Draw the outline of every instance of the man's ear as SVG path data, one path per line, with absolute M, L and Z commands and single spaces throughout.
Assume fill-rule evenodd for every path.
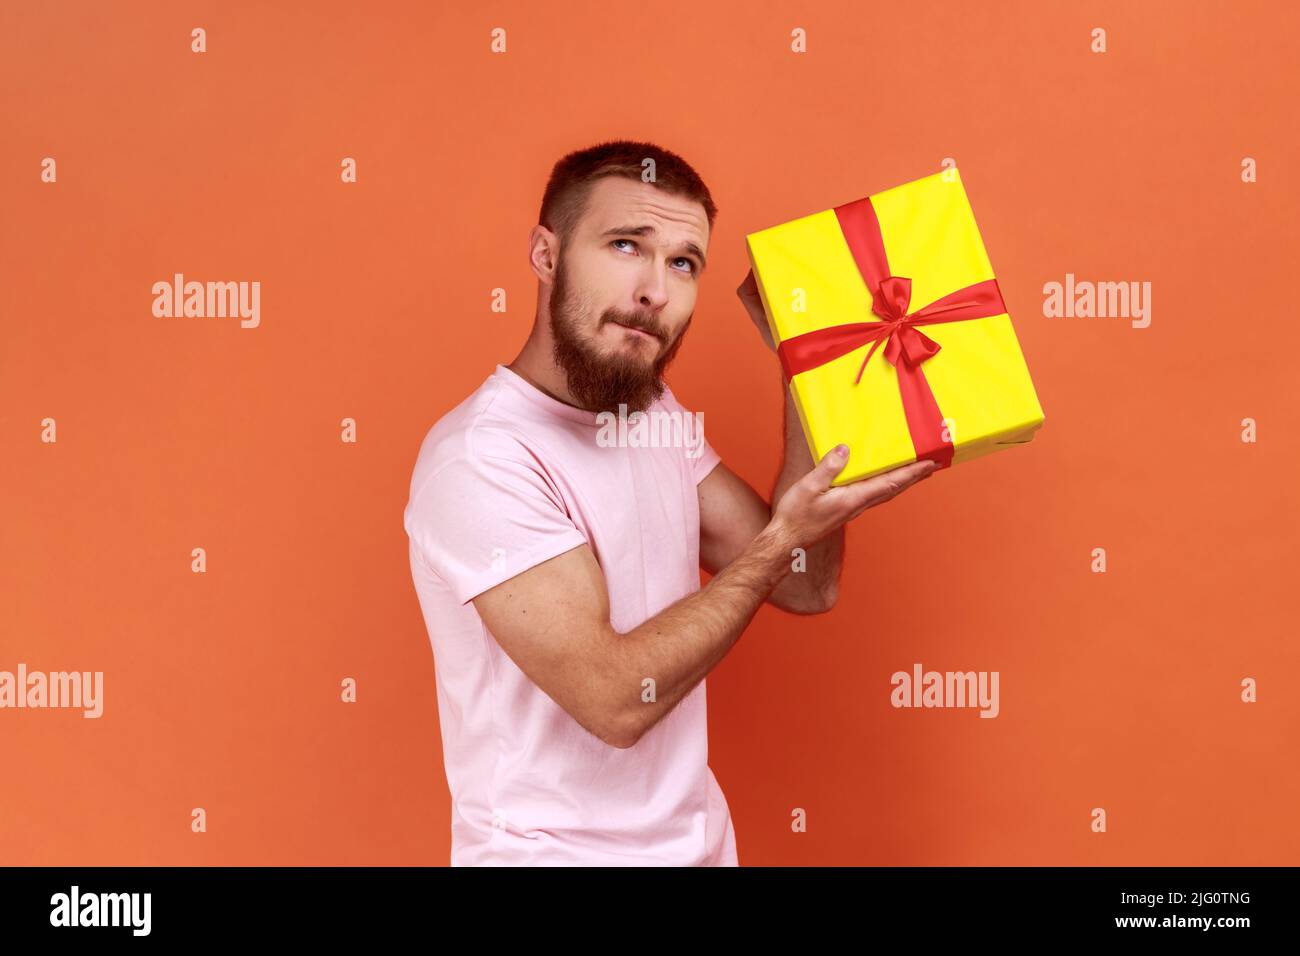
M 540 281 L 549 284 L 554 282 L 559 250 L 559 238 L 545 226 L 538 224 L 533 227 L 529 235 L 529 253 L 530 265 Z

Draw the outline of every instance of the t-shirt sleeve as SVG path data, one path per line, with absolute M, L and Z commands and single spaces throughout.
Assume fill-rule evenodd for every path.
M 427 480 L 407 509 L 405 526 L 413 546 L 433 572 L 446 582 L 458 602 L 464 604 L 482 592 L 574 547 L 587 543 L 585 535 L 575 525 L 546 476 L 534 466 L 522 461 L 473 454 L 448 462 Z
M 666 410 L 679 413 L 690 427 L 682 430 L 689 440 L 685 441 L 685 453 L 687 461 L 691 468 L 695 484 L 699 484 L 721 461 L 720 456 L 708 441 L 704 425 L 703 413 L 695 413 L 685 409 L 670 388 L 665 387 L 661 400 Z

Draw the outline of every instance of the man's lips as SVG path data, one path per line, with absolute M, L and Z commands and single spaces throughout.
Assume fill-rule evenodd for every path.
M 635 334 L 658 342 L 658 337 L 640 329 L 625 325 L 614 320 L 611 320 L 614 324 Z

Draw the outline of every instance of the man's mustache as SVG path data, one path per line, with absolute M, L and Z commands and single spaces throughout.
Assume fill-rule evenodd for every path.
M 605 314 L 604 322 L 615 322 L 622 325 L 645 332 L 657 338 L 662 342 L 666 341 L 666 335 L 661 328 L 651 321 L 639 316 L 626 316 L 611 312 Z

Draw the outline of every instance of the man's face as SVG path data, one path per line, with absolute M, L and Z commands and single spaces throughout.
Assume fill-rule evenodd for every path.
M 584 214 L 567 241 L 562 242 L 549 302 L 554 358 L 566 374 L 570 393 L 587 410 L 617 412 L 619 403 L 626 403 L 629 412 L 645 409 L 663 393 L 662 374 L 679 349 L 693 314 L 709 236 L 708 220 L 701 203 L 669 194 L 648 183 L 609 175 L 597 181 L 590 192 Z

